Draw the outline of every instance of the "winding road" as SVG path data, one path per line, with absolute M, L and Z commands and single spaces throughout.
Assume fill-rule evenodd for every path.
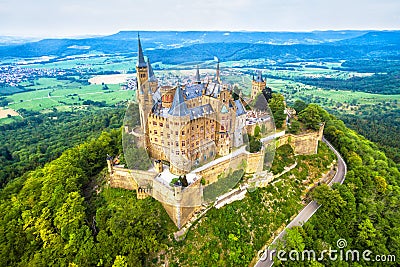
M 311 201 L 307 206 L 303 208 L 300 212 L 286 227 L 273 241 L 266 251 L 263 253 L 258 261 L 255 265 L 255 267 L 269 267 L 273 265 L 273 259 L 272 254 L 273 256 L 274 252 L 268 249 L 274 244 L 285 235 L 287 229 L 289 229 L 295 226 L 301 226 L 303 223 L 308 221 L 314 213 L 318 210 L 321 205 L 317 204 L 315 201 Z M 328 185 L 330 186 L 334 183 L 338 183 L 342 184 L 345 178 L 347 171 L 347 166 L 342 157 L 336 149 L 323 137 L 322 141 L 327 144 L 330 149 L 334 152 L 337 157 L 338 167 L 335 175 L 329 183 Z

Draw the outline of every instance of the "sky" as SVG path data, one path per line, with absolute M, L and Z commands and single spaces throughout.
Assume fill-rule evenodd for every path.
M 192 0 L 69 0 L 0 0 L 0 36 L 55 37 L 94 35 L 106 35 L 115 33 L 121 30 L 177 30 L 181 31 L 190 30 L 252 31 L 302 31 L 325 30 L 400 30 L 400 0 L 204 0 L 198 1 Z

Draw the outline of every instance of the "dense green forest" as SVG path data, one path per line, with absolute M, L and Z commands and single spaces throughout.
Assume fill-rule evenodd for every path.
M 30 114 L 21 121 L 6 125 L 0 126 L 0 160 L 2 163 L 0 166 L 0 188 L 9 181 L 16 177 L 20 176 L 25 172 L 33 169 L 60 156 L 64 150 L 84 141 L 89 137 L 97 136 L 104 130 L 110 128 L 118 128 L 121 126 L 124 112 L 123 108 L 106 108 L 102 109 L 94 109 L 90 111 L 60 112 L 54 112 L 43 114 Z
M 113 266 L 144 266 L 149 253 L 163 249 L 162 241 L 173 225 L 160 204 L 151 198 L 140 201 L 137 200 L 134 192 L 125 190 L 107 188 L 102 186 L 105 182 L 104 175 L 105 159 L 107 154 L 114 155 L 122 150 L 120 129 L 101 134 L 97 139 L 93 139 L 66 151 L 57 159 L 10 182 L 0 193 L 0 266 Z
M 338 116 L 345 122 L 347 126 L 353 129 L 370 140 L 377 143 L 387 156 L 392 159 L 395 163 L 400 164 L 400 110 L 383 110 L 386 106 L 380 107 L 382 108 L 377 107 L 373 110 L 367 111 L 362 114 L 355 115 L 349 114 L 342 114 Z
M 303 206 L 301 199 L 306 187 L 327 170 L 334 157 L 325 144 L 320 144 L 317 155 L 295 157 L 289 145 L 278 148 L 272 169 L 275 173 L 297 160 L 297 167 L 266 187 L 249 193 L 244 200 L 235 202 L 218 210 L 212 208 L 190 231 L 183 242 L 173 241 L 172 234 L 176 229 L 159 202 L 151 198 L 137 200 L 134 192 L 127 190 L 108 188 L 105 159 L 107 154 L 114 155 L 122 152 L 121 130 L 111 130 L 63 152 L 60 157 L 12 180 L 0 192 L 0 266 L 69 266 L 157 266 L 167 261 L 173 266 L 247 266 L 256 256 L 257 251 L 270 240 L 274 232 L 289 222 L 291 217 Z M 303 228 L 294 229 L 295 233 L 288 235 L 288 242 L 301 248 L 321 250 L 328 246 L 335 247 L 337 239 L 345 238 L 352 249 L 370 249 L 375 254 L 394 254 L 399 258 L 400 244 L 400 216 L 398 212 L 400 193 L 399 182 L 400 172 L 394 163 L 373 143 L 346 127 L 342 121 L 338 120 L 316 105 L 302 107 L 302 119 L 316 119 L 309 127 L 325 121 L 325 135 L 338 149 L 348 164 L 349 170 L 344 185 L 336 185 L 331 189 L 325 186 L 319 186 L 309 195 L 323 205 Z M 307 266 L 311 263 L 286 262 L 285 266 Z M 339 262 L 332 262 L 325 258 L 322 264 L 329 266 L 337 266 Z M 359 266 L 374 265 L 362 261 Z M 342 266 L 347 266 L 346 262 L 341 262 Z
M 344 185 L 336 184 L 331 188 L 324 186 L 317 187 L 311 195 L 322 206 L 314 216 L 301 228 L 295 228 L 287 238 L 287 243 L 293 245 L 284 247 L 288 251 L 294 248 L 300 251 L 313 249 L 318 253 L 325 249 L 337 249 L 336 242 L 341 238 L 347 241 L 346 249 L 363 251 L 368 249 L 372 251 L 371 258 L 377 255 L 395 255 L 397 262 L 400 257 L 400 213 L 398 212 L 400 200 L 400 172 L 392 160 L 387 158 L 376 145 L 355 132 L 347 128 L 343 122 L 331 116 L 324 116 L 326 121 L 325 135 L 340 152 L 343 156 L 348 166 L 348 171 Z M 362 261 L 356 263 L 332 261 L 327 254 L 321 263 L 311 262 L 284 262 L 285 266 L 330 266 L 383 266 L 382 263 Z M 398 266 L 393 262 L 385 262 L 384 266 Z
M 322 88 L 343 90 L 347 90 L 364 92 L 368 93 L 385 94 L 400 94 L 400 71 L 393 71 L 383 74 L 375 74 L 371 76 L 363 77 L 354 77 L 347 79 L 323 78 L 324 77 L 318 78 L 301 77 L 293 78 L 292 80 L 306 84 Z

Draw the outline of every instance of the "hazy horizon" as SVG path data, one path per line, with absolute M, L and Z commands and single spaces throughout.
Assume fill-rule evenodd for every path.
M 361 31 L 370 32 L 374 31 L 391 32 L 396 31 L 400 31 L 400 28 L 396 29 L 336 29 L 332 30 L 330 29 L 322 30 L 294 31 L 286 30 L 274 31 L 270 30 L 266 31 L 246 30 L 194 30 L 160 30 L 155 29 L 153 30 L 140 30 L 130 29 L 118 30 L 115 32 L 107 33 L 103 34 L 89 33 L 81 35 L 42 35 L 44 36 L 36 35 L 2 35 L 0 32 L 0 37 L 9 38 L 21 38 L 32 39 L 61 38 L 86 38 L 107 36 L 116 34 L 120 32 L 139 32 L 137 33 L 144 32 L 225 32 L 230 33 L 237 32 L 235 33 L 241 32 L 245 32 L 250 33 L 254 32 L 263 33 L 269 32 L 282 33 L 301 33 L 324 32 L 348 32 L 355 31 L 353 32 Z
M 348 30 L 400 30 L 400 1 L 394 0 L 356 0 L 352 1 L 342 0 L 333 1 L 323 0 L 311 0 L 307 1 L 293 0 L 280 1 L 266 0 L 208 0 L 187 2 L 183 0 L 152 1 L 122 0 L 107 1 L 103 0 L 94 1 L 90 0 L 81 2 L 77 0 L 61 1 L 39 0 L 34 2 L 26 0 L 2 0 L 0 4 L 0 35 L 12 37 L 32 37 L 39 38 L 54 37 L 101 36 L 113 34 L 123 30 L 144 31 L 250 31 L 265 32 L 303 32 L 333 30 L 337 31 Z

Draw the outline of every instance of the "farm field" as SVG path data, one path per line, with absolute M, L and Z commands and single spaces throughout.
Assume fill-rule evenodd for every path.
M 74 109 L 82 107 L 88 104 L 92 104 L 101 106 L 108 105 L 115 105 L 119 103 L 134 99 L 135 95 L 135 90 L 122 90 L 120 84 L 109 84 L 105 86 L 98 84 L 84 85 L 75 81 L 65 80 L 60 80 L 53 78 L 40 78 L 31 82 L 23 84 L 27 88 L 32 91 L 26 91 L 6 96 L 8 102 L 7 109 L 16 111 L 23 109 L 29 111 L 40 112 L 45 113 L 55 109 L 58 111 L 70 111 Z M 5 114 L 5 118 L 1 118 L 0 125 L 7 124 L 20 119 L 20 117 L 14 117 L 8 118 Z M 94 101 L 88 103 L 84 101 Z

